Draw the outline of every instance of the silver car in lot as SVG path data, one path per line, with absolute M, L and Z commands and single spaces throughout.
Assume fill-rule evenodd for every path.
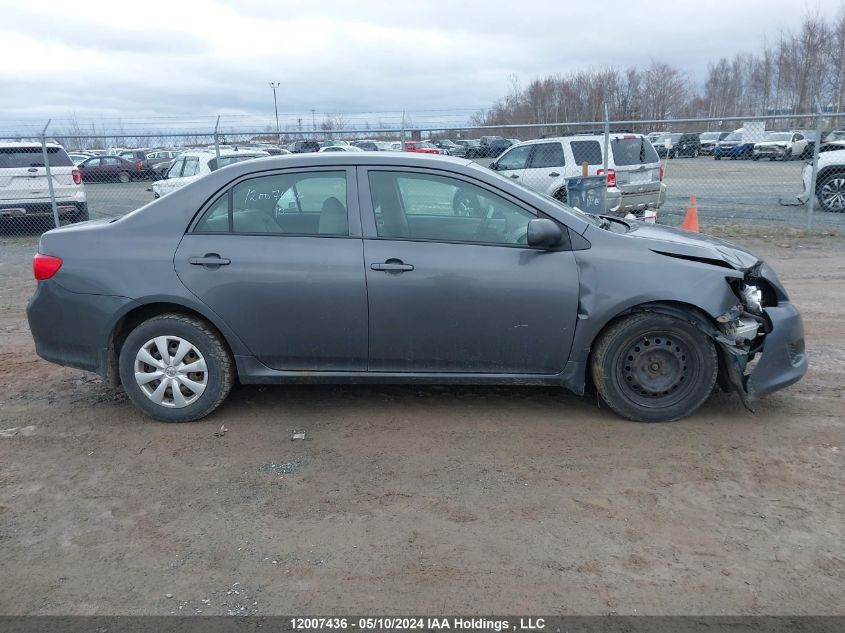
M 522 142 L 509 148 L 490 165 L 491 169 L 532 189 L 567 202 L 567 182 L 582 175 L 583 164 L 587 165 L 587 176 L 604 176 L 604 137 L 600 135 L 577 135 Z M 664 201 L 666 186 L 663 182 L 663 167 L 655 149 L 645 136 L 638 134 L 611 134 L 608 143 L 606 211 L 610 213 L 642 215 L 645 210 L 658 208 Z
M 749 401 L 800 380 L 807 368 L 801 317 L 772 268 L 743 248 L 713 238 L 633 221 L 587 215 L 467 160 L 409 153 L 346 152 L 292 156 L 239 162 L 215 171 L 119 219 L 89 222 L 44 233 L 33 266 L 38 285 L 26 311 L 38 354 L 50 361 L 99 373 L 110 385 L 122 385 L 132 402 L 151 417 L 167 421 L 198 420 L 220 406 L 237 379 L 242 383 L 451 383 L 545 385 L 584 394 L 589 382 L 612 411 L 636 421 L 669 421 L 691 414 L 707 399 L 717 384 Z M 454 202 L 471 199 L 483 214 L 462 214 Z

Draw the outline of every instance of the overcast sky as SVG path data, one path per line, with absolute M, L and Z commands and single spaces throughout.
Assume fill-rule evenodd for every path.
M 454 0 L 383 0 L 329 1 L 237 0 L 51 1 L 0 0 L 0 41 L 6 54 L 0 68 L 0 122 L 75 115 L 81 120 L 122 118 L 128 128 L 157 117 L 178 117 L 186 121 L 215 114 L 255 116 L 268 125 L 274 116 L 270 81 L 282 82 L 277 94 L 283 124 L 297 113 L 326 112 L 413 111 L 418 119 L 448 111 L 450 117 L 465 117 L 506 92 L 513 72 L 524 82 L 545 74 L 605 66 L 648 65 L 652 59 L 666 61 L 686 71 L 692 79 L 701 80 L 711 59 L 759 49 L 765 37 L 774 42 L 781 30 L 795 28 L 806 11 L 838 10 L 839 0 L 605 0 L 596 3 L 565 0 L 480 1 Z M 369 115 L 349 115 L 349 121 Z

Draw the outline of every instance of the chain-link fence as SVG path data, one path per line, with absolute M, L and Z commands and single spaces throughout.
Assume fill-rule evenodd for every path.
M 119 217 L 228 163 L 275 154 L 323 151 L 403 151 L 447 154 L 474 160 L 507 178 L 587 210 L 680 226 L 693 206 L 704 231 L 708 225 L 735 223 L 845 230 L 845 114 L 834 114 L 650 121 L 615 121 L 544 123 L 496 127 L 469 127 L 444 130 L 400 129 L 315 131 L 297 134 L 258 132 L 97 136 L 44 134 L 37 138 L 0 138 L 0 235 L 35 235 L 57 225 L 93 219 Z

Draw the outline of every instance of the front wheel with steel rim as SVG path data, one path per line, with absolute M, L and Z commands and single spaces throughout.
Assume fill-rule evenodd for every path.
M 819 180 L 817 187 L 817 195 L 820 207 L 825 211 L 839 213 L 845 212 L 845 172 L 839 172 L 826 175 Z
M 649 312 L 630 314 L 616 321 L 602 333 L 591 355 L 591 370 L 596 387 L 603 401 L 617 413 L 631 420 L 649 422 L 663 422 L 676 420 L 688 416 L 702 404 L 713 390 L 718 372 L 718 360 L 714 345 L 708 337 L 688 322 L 665 315 Z
M 219 334 L 204 321 L 184 315 L 170 314 L 152 318 L 138 325 L 129 335 L 121 348 L 119 360 L 121 381 L 132 402 L 150 416 L 163 421 L 178 422 L 197 420 L 210 413 L 222 403 L 231 388 L 234 378 L 231 357 Z

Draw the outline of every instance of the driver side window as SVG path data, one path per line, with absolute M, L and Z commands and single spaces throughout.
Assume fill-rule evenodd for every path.
M 461 180 L 436 175 L 373 171 L 368 174 L 378 236 L 384 238 L 510 245 L 527 245 L 527 224 L 536 216 L 500 196 L 480 187 Z
M 530 145 L 525 145 L 516 147 L 505 153 L 497 162 L 497 170 L 500 171 L 526 169 L 529 155 L 533 147 Z

